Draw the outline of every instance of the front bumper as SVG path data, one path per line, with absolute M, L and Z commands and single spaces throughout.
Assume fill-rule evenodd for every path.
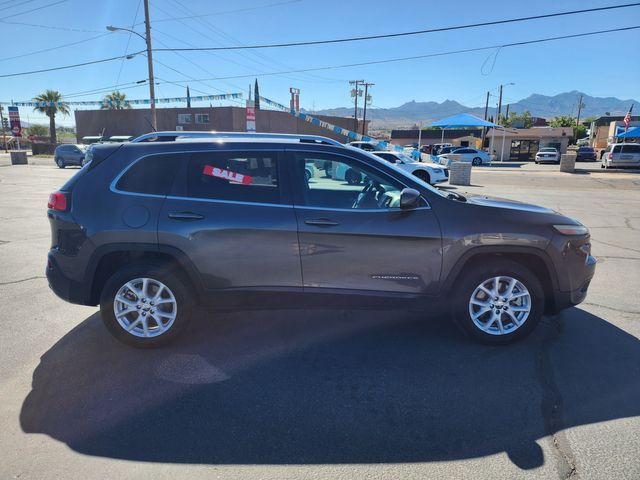
M 577 305 L 585 300 L 590 283 L 594 275 L 597 261 L 593 256 L 589 255 L 586 261 L 583 269 L 579 272 L 575 272 L 572 281 L 573 285 L 577 287 L 567 291 L 559 291 L 555 292 L 554 306 L 553 310 L 557 312 L 570 307 Z

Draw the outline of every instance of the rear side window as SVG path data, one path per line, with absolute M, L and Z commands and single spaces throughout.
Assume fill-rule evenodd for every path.
M 616 145 L 614 148 L 613 153 L 640 153 L 640 145 Z
M 278 175 L 276 152 L 209 152 L 193 154 L 188 166 L 187 177 L 187 193 L 189 197 L 208 199 L 257 203 L 281 203 L 282 199 Z
M 168 195 L 174 180 L 178 172 L 178 168 L 180 164 L 180 160 L 184 160 L 184 156 L 179 154 L 173 154 L 169 155 L 156 155 L 145 157 L 133 164 L 124 174 L 115 185 L 118 190 L 135 193 L 162 195 Z

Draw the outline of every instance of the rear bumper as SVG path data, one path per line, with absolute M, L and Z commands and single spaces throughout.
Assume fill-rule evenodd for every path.
M 45 273 L 51 290 L 61 299 L 73 304 L 87 305 L 83 297 L 83 289 L 81 284 L 70 279 L 64 275 L 55 260 L 53 255 L 49 252 Z

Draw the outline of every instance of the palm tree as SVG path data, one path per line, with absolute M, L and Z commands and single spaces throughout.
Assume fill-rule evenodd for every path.
M 104 102 L 101 106 L 101 109 L 121 110 L 122 109 L 132 109 L 131 105 L 128 103 L 124 103 L 126 100 L 126 94 L 119 92 L 121 91 L 116 90 L 109 94 L 104 96 L 103 101 Z
M 58 112 L 64 115 L 69 115 L 70 111 L 68 105 L 62 102 L 62 96 L 60 92 L 53 90 L 47 90 L 34 98 L 34 101 L 43 102 L 59 102 L 55 105 L 39 106 L 34 107 L 34 111 L 42 113 L 49 117 L 50 125 L 49 124 L 50 140 L 53 144 L 57 143 L 56 132 L 55 117 Z

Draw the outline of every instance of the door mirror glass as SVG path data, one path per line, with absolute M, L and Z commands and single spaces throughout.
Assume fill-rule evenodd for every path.
M 413 209 L 418 207 L 420 203 L 420 194 L 417 190 L 410 188 L 405 188 L 401 191 L 400 206 L 401 209 Z

